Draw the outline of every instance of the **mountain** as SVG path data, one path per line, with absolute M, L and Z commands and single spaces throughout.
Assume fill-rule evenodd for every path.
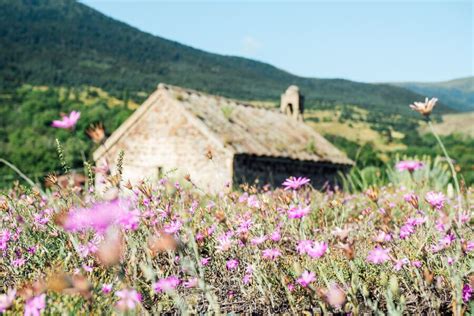
M 139 91 L 151 92 L 160 81 L 235 98 L 250 100 L 278 100 L 280 94 L 291 84 L 299 85 L 306 97 L 307 105 L 343 103 L 357 105 L 387 113 L 414 115 L 407 107 L 411 102 L 423 99 L 420 95 L 406 89 L 386 84 L 369 84 L 340 79 L 319 79 L 298 77 L 268 64 L 239 57 L 216 55 L 149 34 L 106 16 L 87 6 L 72 0 L 0 0 L 0 88 L 6 88 L 26 83 L 37 85 L 70 86 L 86 85 L 99 87 L 113 93 L 135 93 Z M 438 112 L 450 112 L 449 108 L 440 103 Z
M 430 97 L 430 96 L 434 96 L 438 98 L 450 107 L 459 111 L 474 111 L 474 76 L 470 77 L 462 78 L 448 81 L 431 83 L 415 82 L 394 83 L 394 85 L 406 88 L 416 93 Z

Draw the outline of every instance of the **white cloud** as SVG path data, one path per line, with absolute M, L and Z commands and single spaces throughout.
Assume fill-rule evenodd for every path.
M 249 55 L 253 55 L 257 53 L 260 49 L 262 47 L 262 43 L 258 40 L 255 38 L 251 36 L 245 36 L 242 40 L 241 44 L 241 48 L 243 53 Z

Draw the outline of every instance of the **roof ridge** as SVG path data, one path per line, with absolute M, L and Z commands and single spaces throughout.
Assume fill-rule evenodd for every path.
M 166 90 L 164 91 L 172 90 L 185 93 L 189 95 L 195 95 L 200 97 L 211 98 L 216 98 L 227 103 L 239 106 L 249 107 L 257 109 L 261 109 L 261 108 L 253 105 L 243 100 L 236 99 L 224 96 L 196 90 L 189 88 L 182 87 L 164 83 L 159 83 L 157 87 L 158 90 Z M 265 110 L 267 109 L 262 109 Z

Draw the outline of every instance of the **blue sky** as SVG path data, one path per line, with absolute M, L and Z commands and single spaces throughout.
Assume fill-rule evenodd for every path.
M 342 78 L 370 82 L 403 81 L 440 81 L 473 75 L 474 54 L 473 1 L 364 1 L 307 1 L 303 2 L 275 1 L 216 1 L 212 2 L 196 1 L 184 1 L 83 0 L 82 2 L 110 16 L 147 32 L 207 51 L 221 54 L 242 56 L 266 62 L 298 75 L 323 78 Z

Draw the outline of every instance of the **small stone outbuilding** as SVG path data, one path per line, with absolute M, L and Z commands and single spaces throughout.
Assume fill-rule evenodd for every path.
M 146 178 L 154 180 L 174 169 L 177 176 L 189 175 L 192 182 L 205 191 L 215 192 L 223 189 L 226 184 L 258 183 L 279 186 L 288 176 L 302 176 L 309 177 L 314 187 L 321 187 L 326 183 L 335 184 L 337 172 L 347 170 L 353 163 L 346 155 L 336 148 L 313 129 L 302 122 L 303 103 L 297 87 L 291 86 L 282 97 L 281 111 L 254 107 L 234 100 L 165 84 L 159 84 L 157 90 L 106 140 L 105 144 L 95 151 L 93 157 L 97 164 L 101 164 L 106 159 L 113 169 L 120 151 L 124 150 L 123 171 L 123 179 L 133 183 Z

